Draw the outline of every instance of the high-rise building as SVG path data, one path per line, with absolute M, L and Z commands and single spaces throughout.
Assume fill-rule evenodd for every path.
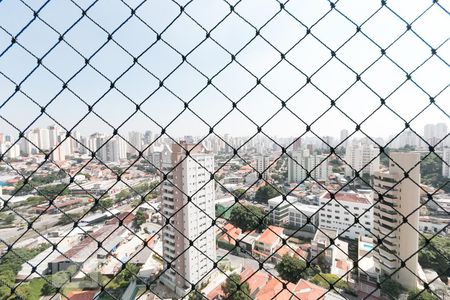
M 290 153 L 290 157 L 288 159 L 288 182 L 301 182 L 305 180 L 311 180 L 324 181 L 328 180 L 329 172 L 328 163 L 328 159 L 326 155 L 311 154 L 309 150 L 305 149 L 306 150 L 295 151 Z M 307 178 L 307 174 L 309 172 L 311 173 L 311 177 Z
M 147 145 L 151 144 L 153 141 L 153 135 L 151 131 L 150 130 L 146 130 L 144 133 L 143 140 L 144 144 Z
M 412 152 L 408 153 L 392 152 L 390 155 L 389 170 L 376 172 L 373 181 L 374 188 L 377 192 L 374 213 L 374 229 L 375 241 L 376 245 L 379 239 L 383 239 L 382 245 L 375 248 L 373 255 L 377 272 L 381 275 L 385 274 L 392 275 L 391 278 L 399 282 L 406 288 L 411 290 L 417 288 L 418 261 L 419 221 L 420 190 L 419 185 L 421 180 L 420 175 L 420 155 Z M 405 179 L 405 172 L 409 174 Z M 405 267 L 401 266 L 404 261 Z
M 161 186 L 162 210 L 164 217 L 168 219 L 168 225 L 164 226 L 162 235 L 164 261 L 170 262 L 170 267 L 166 264 L 166 269 L 161 278 L 162 283 L 177 293 L 180 297 L 184 297 L 189 291 L 192 284 L 198 284 L 207 280 L 213 269 L 213 262 L 216 258 L 215 229 L 210 223 L 215 217 L 215 198 L 214 181 L 210 181 L 210 175 L 214 170 L 214 156 L 201 145 L 196 146 L 181 142 L 181 146 L 175 143 L 170 147 L 166 145 L 161 154 L 161 170 L 166 174 L 167 178 Z M 186 158 L 186 150 L 190 151 Z
M 445 178 L 450 178 L 450 148 L 445 148 L 446 149 L 443 149 L 442 161 L 443 159 L 442 166 L 442 176 L 447 177 Z
M 342 129 L 340 132 L 340 138 L 339 143 L 342 143 L 341 146 L 346 147 L 347 147 L 348 143 L 349 131 L 346 129 Z
M 129 132 L 129 139 L 128 141 L 130 145 L 128 145 L 128 153 L 135 154 L 137 154 L 137 151 L 142 151 L 143 149 L 143 136 L 141 132 L 140 132 L 133 131 Z
M 379 149 L 373 145 L 367 144 L 357 143 L 359 144 L 351 144 L 347 146 L 346 151 L 345 160 L 347 164 L 345 166 L 345 176 L 354 176 L 354 170 L 358 171 L 361 175 L 364 174 L 368 174 L 372 175 L 379 170 L 380 157 L 379 156 Z
M 447 144 L 447 142 L 448 138 L 444 138 L 447 136 L 448 132 L 448 128 L 446 124 L 444 123 L 439 123 L 435 124 L 426 124 L 424 128 L 424 140 L 433 146 L 437 145 L 441 147 Z
M 55 148 L 52 151 L 52 159 L 57 162 L 62 162 L 66 160 L 66 157 L 72 154 L 71 142 L 71 138 L 66 138 L 66 135 L 63 133 L 59 133 L 57 137 L 56 144 Z
M 6 156 L 7 158 L 14 159 L 18 158 L 20 155 L 20 146 L 17 144 L 13 144 L 9 142 L 5 142 L 1 144 L 0 145 L 0 154 L 2 154 Z
M 266 179 L 268 178 L 269 173 L 270 157 L 267 155 L 258 155 L 255 157 L 256 163 L 256 167 L 254 168 L 258 171 L 257 172 L 261 173 L 263 178 Z
M 104 140 L 103 142 L 107 141 L 99 150 L 99 159 L 103 162 L 114 162 L 118 163 L 121 159 L 126 159 L 126 145 L 125 141 L 121 138 L 117 136 L 115 136 L 108 140 Z

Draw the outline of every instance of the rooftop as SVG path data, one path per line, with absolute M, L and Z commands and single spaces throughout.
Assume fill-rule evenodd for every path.
M 263 243 L 265 244 L 272 245 L 276 243 L 276 241 L 282 237 L 284 229 L 280 227 L 271 225 L 257 238 L 257 242 Z
M 336 201 L 343 202 L 349 202 L 365 204 L 369 205 L 371 204 L 369 200 L 366 196 L 352 192 L 339 192 L 333 196 Z M 328 192 L 323 193 L 320 198 L 323 199 L 327 200 L 331 199 L 330 193 Z

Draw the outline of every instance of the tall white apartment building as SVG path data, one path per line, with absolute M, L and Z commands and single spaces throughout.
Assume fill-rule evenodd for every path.
M 294 151 L 290 153 L 290 157 L 288 159 L 288 182 L 301 182 L 305 180 L 312 180 L 312 178 L 318 181 L 324 181 L 328 180 L 329 173 L 328 160 L 326 155 L 321 155 L 311 154 L 309 150 L 305 148 L 305 150 Z M 307 178 L 307 172 L 311 172 L 311 177 Z
M 121 159 L 126 159 L 126 145 L 125 141 L 121 138 L 117 136 L 114 137 L 108 140 L 104 146 L 100 148 L 99 152 L 99 159 L 104 162 L 114 162 L 118 163 Z M 105 140 L 103 142 L 107 140 L 105 138 Z
M 324 207 L 320 211 L 319 226 L 324 228 L 336 230 L 346 238 L 353 239 L 357 239 L 361 236 L 372 237 L 371 233 L 373 226 L 373 198 L 372 194 L 359 194 L 352 192 L 339 192 L 334 195 L 334 199 L 330 198 L 330 194 L 326 192 L 319 197 L 320 207 Z M 359 219 L 357 224 L 354 224 L 356 216 Z
M 373 145 L 367 144 L 357 143 L 359 144 L 351 144 L 347 146 L 346 150 L 345 161 L 349 164 L 345 166 L 345 176 L 354 176 L 354 170 L 358 171 L 361 175 L 364 174 L 368 174 L 372 175 L 379 170 L 380 159 L 379 154 L 379 149 Z
M 10 142 L 2 142 L 4 143 L 0 144 L 0 153 L 5 155 L 5 157 L 12 159 L 18 158 L 20 155 L 20 146 L 17 144 L 12 145 L 12 143 Z
M 215 218 L 215 196 L 214 181 L 210 181 L 210 175 L 214 168 L 214 156 L 208 152 L 202 145 L 196 146 L 181 142 L 182 147 L 176 143 L 170 147 L 166 145 L 161 155 L 161 170 L 168 176 L 161 186 L 162 212 L 165 218 L 169 220 L 168 225 L 164 226 L 162 231 L 163 255 L 165 262 L 170 262 L 170 266 L 166 263 L 164 273 L 161 277 L 161 282 L 182 297 L 188 293 L 192 284 L 197 284 L 207 279 L 211 273 L 216 256 L 215 230 L 210 221 Z M 189 156 L 187 158 L 184 149 L 190 150 Z
M 442 166 L 442 176 L 447 177 L 445 178 L 450 178 L 450 148 L 446 148 L 443 150 L 442 159 L 443 159 Z
M 128 153 L 137 154 L 137 151 L 142 151 L 143 147 L 143 141 L 144 143 L 143 134 L 140 132 L 132 131 L 130 132 L 129 133 L 129 139 L 128 141 L 130 145 L 128 145 Z
M 72 154 L 72 150 L 71 143 L 72 139 L 68 138 L 65 137 L 67 136 L 63 133 L 59 133 L 57 137 L 56 143 L 53 147 L 51 155 L 52 155 L 52 159 L 57 162 L 61 162 L 65 161 L 66 157 Z
M 395 152 L 389 154 L 392 159 L 389 164 L 389 170 L 384 172 L 377 172 L 374 177 L 373 183 L 376 190 L 382 197 L 375 196 L 377 200 L 374 210 L 374 233 L 376 237 L 375 242 L 377 244 L 377 238 L 384 238 L 383 242 L 381 246 L 375 248 L 373 255 L 377 272 L 380 274 L 393 274 L 391 278 L 399 282 L 407 289 L 417 289 L 418 259 L 417 253 L 418 251 L 419 237 L 418 233 L 419 227 L 419 210 L 416 209 L 420 204 L 420 190 L 418 185 L 421 179 L 420 174 L 420 165 L 415 166 L 420 160 L 420 154 L 416 153 L 403 153 Z M 406 263 L 406 267 L 402 267 L 402 261 Z M 404 172 L 408 172 L 408 177 L 405 178 Z M 407 223 L 403 223 L 404 218 L 407 218 Z
M 340 146 L 347 147 L 348 143 L 348 139 L 347 139 L 349 135 L 349 131 L 346 129 L 342 129 L 340 132 L 340 138 L 339 143 L 342 143 L 342 145 Z
M 436 124 L 426 124 L 424 128 L 424 138 L 427 142 L 433 146 L 437 144 L 440 146 L 448 145 L 447 141 L 448 143 L 449 138 L 445 138 L 445 140 L 441 142 L 442 139 L 444 139 L 448 133 L 448 129 L 447 124 L 443 123 L 438 123 Z
M 256 163 L 256 170 L 260 173 L 261 173 L 263 178 L 266 179 L 268 178 L 269 173 L 270 157 L 266 155 L 259 155 L 255 157 Z

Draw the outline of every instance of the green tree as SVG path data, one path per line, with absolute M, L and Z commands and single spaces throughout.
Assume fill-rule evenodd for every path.
M 290 255 L 285 254 L 275 268 L 278 273 L 282 279 L 293 283 L 297 283 L 301 278 L 305 278 L 307 274 L 306 271 L 306 262 L 296 257 L 288 256 Z
M 450 257 L 450 238 L 438 236 L 434 236 L 429 242 L 428 245 L 425 245 L 425 240 L 422 236 L 419 243 L 421 249 L 418 256 L 419 262 L 423 268 L 432 269 L 443 276 L 450 276 L 450 263 L 448 259 L 444 259 Z M 429 235 L 424 235 L 428 240 L 432 237 Z
M 281 195 L 275 188 L 270 185 L 266 185 L 258 189 L 256 192 L 254 200 L 261 203 L 267 203 L 269 199 L 273 198 L 277 196 Z
M 78 214 L 62 214 L 59 219 L 56 225 L 66 225 L 72 223 L 80 218 L 82 214 L 80 213 Z
M 349 289 L 349 286 L 347 282 L 338 276 L 334 274 L 326 273 L 319 273 L 321 274 L 316 274 L 310 281 L 313 283 L 328 289 L 330 288 L 330 284 L 333 284 L 336 288 L 343 289 Z
M 137 231 L 140 227 L 140 226 L 146 222 L 146 218 L 145 213 L 141 210 L 137 210 L 135 217 L 133 221 L 133 226 Z
M 238 197 L 239 200 L 243 199 L 247 199 L 248 198 L 245 192 L 246 192 L 246 190 L 241 188 L 238 189 L 234 190 L 233 189 L 232 194 L 233 196 Z
M 103 198 L 99 200 L 99 204 L 97 208 L 97 209 L 104 210 L 110 208 L 114 205 L 114 203 L 113 199 L 108 197 L 109 198 Z
M 262 209 L 258 207 L 252 205 L 248 205 L 244 206 L 239 204 L 237 204 L 233 209 L 230 215 L 229 221 L 236 227 L 240 228 L 244 231 L 248 231 L 258 229 L 262 229 L 267 223 L 267 218 L 264 218 L 264 213 Z
M 226 282 L 222 285 L 222 289 L 224 293 L 224 299 L 229 300 L 250 300 L 250 292 L 249 283 L 245 282 L 241 284 L 241 278 L 239 274 L 233 273 L 227 278 Z
M 137 274 L 139 273 L 140 267 L 134 264 L 128 263 L 125 268 L 118 273 L 114 278 L 107 286 L 108 288 L 115 289 L 124 288 L 129 285 L 129 284 L 132 280 L 137 278 Z
M 195 290 L 193 291 L 192 291 L 189 295 L 188 299 L 191 300 L 202 300 L 207 299 L 202 293 L 196 290 Z
M 422 159 L 420 167 L 421 173 L 422 182 L 426 184 L 430 185 L 436 188 L 442 188 L 442 190 L 446 192 L 450 192 L 450 183 L 448 179 L 442 176 L 442 164 L 443 166 L 442 160 L 438 155 L 434 153 L 430 153 L 430 154 Z
M 413 291 L 410 291 L 408 294 L 408 300 L 438 300 L 439 298 L 433 294 L 428 291 L 422 291 L 417 289 Z
M 1 213 L 0 216 L 0 222 L 4 222 L 2 223 L 9 225 L 13 223 L 15 219 L 15 214 L 13 213 L 7 214 L 9 213 Z
M 381 293 L 389 299 L 395 300 L 399 298 L 399 297 L 405 290 L 401 285 L 401 284 L 388 277 L 384 277 L 380 279 L 381 287 Z

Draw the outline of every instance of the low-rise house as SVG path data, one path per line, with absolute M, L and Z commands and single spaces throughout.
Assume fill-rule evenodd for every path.
M 265 258 L 270 257 L 281 247 L 284 237 L 283 233 L 284 229 L 283 228 L 271 225 L 255 240 L 255 245 L 253 251 L 253 255 L 258 258 L 263 259 L 267 259 Z

